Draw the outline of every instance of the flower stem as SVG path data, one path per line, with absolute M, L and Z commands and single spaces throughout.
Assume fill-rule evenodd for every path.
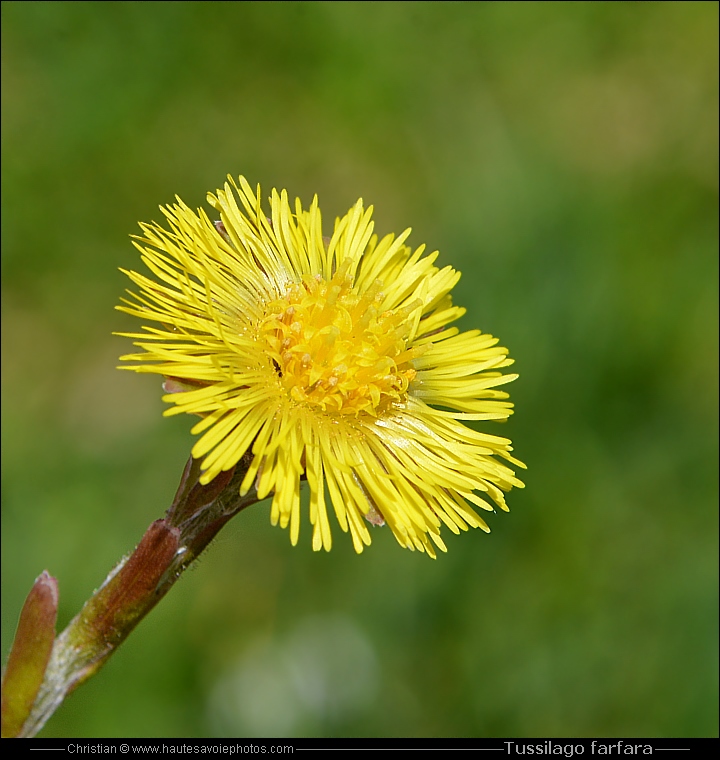
M 3 736 L 31 737 L 36 735 L 67 695 L 98 671 L 137 625 L 156 605 L 229 520 L 237 513 L 258 500 L 254 489 L 241 498 L 239 488 L 248 463 L 243 459 L 233 470 L 222 473 L 205 486 L 199 484 L 200 462 L 191 458 L 186 465 L 175 499 L 164 517 L 151 524 L 133 553 L 122 559 L 63 632 L 55 639 L 43 679 L 29 713 L 19 728 L 15 709 L 14 726 L 7 725 L 3 715 Z M 13 707 L 17 703 L 12 694 L 3 693 L 3 714 L 7 703 Z

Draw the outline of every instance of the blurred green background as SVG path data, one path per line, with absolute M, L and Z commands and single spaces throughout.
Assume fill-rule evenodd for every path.
M 110 335 L 136 323 L 113 309 L 127 284 L 117 268 L 141 265 L 127 237 L 177 194 L 195 207 L 231 173 L 309 200 L 318 192 L 327 227 L 359 197 L 376 206 L 376 229 L 382 233 L 413 227 L 412 244 L 426 243 L 464 273 L 455 300 L 469 308 L 461 326 L 492 332 L 510 349 L 521 378 L 510 387 L 517 413 L 504 428 L 488 422 L 483 429 L 513 438 L 518 456 L 528 463 L 527 489 L 510 494 L 511 514 L 490 515 L 492 534 L 448 535 L 449 553 L 435 561 L 399 548 L 388 531 L 375 531 L 373 546 L 358 558 L 339 529 L 330 555 L 312 553 L 307 522 L 297 548 L 270 522 L 266 503 L 241 514 L 95 679 L 74 694 L 47 725 L 43 736 L 374 736 L 631 737 L 712 736 L 718 733 L 717 582 L 717 189 L 717 3 L 698 2 L 490 3 L 383 2 L 225 3 L 205 2 L 2 2 L 2 546 L 2 655 L 6 656 L 24 595 L 44 567 L 60 581 L 62 626 L 170 502 L 191 445 L 189 418 L 162 419 L 160 380 L 114 370 L 130 342 Z

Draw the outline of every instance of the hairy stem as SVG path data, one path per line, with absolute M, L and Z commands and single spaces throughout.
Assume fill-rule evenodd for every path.
M 63 632 L 55 639 L 44 676 L 30 713 L 16 736 L 23 737 L 35 736 L 69 693 L 96 673 L 117 649 L 135 627 L 156 605 L 229 520 L 241 510 L 258 501 L 254 488 L 244 497 L 239 497 L 239 487 L 248 465 L 243 459 L 233 470 L 222 473 L 206 486 L 199 485 L 200 462 L 191 458 L 186 465 L 176 496 L 165 517 L 152 523 L 131 555 L 122 559 Z M 4 695 L 4 699 L 12 700 L 12 695 Z

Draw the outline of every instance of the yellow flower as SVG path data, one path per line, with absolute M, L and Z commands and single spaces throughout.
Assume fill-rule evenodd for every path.
M 510 440 L 469 429 L 462 420 L 504 420 L 513 412 L 506 393 L 496 389 L 517 376 L 497 371 L 513 363 L 491 335 L 448 327 L 466 311 L 452 304 L 450 293 L 461 274 L 433 265 L 438 253 L 423 256 L 424 245 L 413 251 L 404 243 L 411 230 L 379 239 L 373 233 L 372 210 L 359 201 L 336 224 L 331 238 L 323 238 L 317 197 L 306 211 L 296 199 L 293 212 L 286 191 L 272 191 L 270 217 L 262 210 L 260 197 L 242 176 L 207 198 L 222 219 L 214 224 L 202 209 L 195 213 L 181 201 L 162 209 L 170 228 L 142 223 L 143 236 L 134 243 L 155 279 L 122 269 L 141 291 L 116 308 L 159 325 L 130 335 L 144 352 L 120 357 L 137 363 L 123 368 L 166 376 L 164 401 L 173 405 L 164 414 L 188 412 L 202 416 L 191 432 L 202 435 L 191 450 L 194 458 L 202 458 L 202 484 L 235 466 L 247 451 L 250 463 L 240 490 L 244 494 L 255 486 L 260 499 L 272 494 L 271 523 L 290 528 L 291 542 L 297 543 L 301 520 L 301 477 L 307 478 L 314 550 L 331 548 L 328 498 L 341 529 L 350 533 L 357 553 L 371 543 L 367 524 L 388 524 L 400 545 L 435 555 L 433 544 L 446 551 L 440 532 L 441 522 L 456 534 L 470 526 L 490 530 L 470 505 L 494 511 L 484 494 L 506 511 L 503 492 L 523 485 L 500 459 L 525 467 L 511 456 Z

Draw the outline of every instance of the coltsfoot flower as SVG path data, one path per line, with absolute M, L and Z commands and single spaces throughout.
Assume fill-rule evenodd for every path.
M 323 236 L 317 197 L 306 211 L 298 199 L 292 208 L 286 192 L 271 191 L 269 218 L 261 208 L 261 197 L 242 176 L 207 198 L 221 218 L 214 223 L 202 209 L 195 213 L 181 201 L 162 209 L 170 228 L 141 223 L 143 235 L 134 242 L 154 279 L 123 269 L 139 289 L 119 309 L 159 326 L 143 326 L 144 332 L 127 334 L 143 352 L 120 357 L 133 363 L 122 368 L 164 375 L 168 415 L 186 412 L 202 417 L 191 431 L 200 435 L 191 452 L 202 461 L 201 483 L 208 483 L 248 453 L 252 458 L 240 489 L 243 494 L 255 487 L 261 499 L 272 494 L 271 522 L 290 529 L 291 543 L 297 543 L 301 524 L 301 479 L 307 479 L 313 549 L 331 549 L 330 504 L 341 530 L 350 533 L 357 553 L 370 543 L 368 524 L 389 526 L 400 545 L 436 556 L 434 546 L 446 551 L 439 529 L 443 523 L 456 534 L 470 526 L 490 530 L 471 505 L 493 512 L 491 501 L 507 511 L 503 492 L 523 485 L 503 461 L 525 467 L 511 456 L 511 440 L 471 430 L 463 420 L 505 420 L 513 411 L 506 392 L 497 389 L 518 376 L 499 372 L 513 362 L 492 335 L 450 327 L 466 310 L 453 305 L 450 293 L 460 276 L 452 267 L 435 267 L 437 252 L 423 257 L 425 245 L 413 250 L 404 244 L 411 230 L 379 239 L 373 234 L 372 209 L 359 200 L 335 225 L 331 239 Z

